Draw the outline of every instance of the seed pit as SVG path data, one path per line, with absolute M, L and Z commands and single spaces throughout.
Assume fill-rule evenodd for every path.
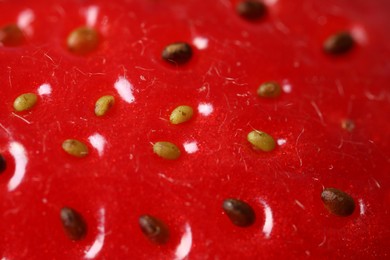
M 241 16 L 243 18 L 249 21 L 252 21 L 257 20 L 263 17 L 266 13 L 267 9 L 265 4 L 259 1 L 255 0 L 246 0 L 239 2 L 236 6 L 236 10 L 237 14 Z
M 36 104 L 38 100 L 38 98 L 36 94 L 32 93 L 25 93 L 23 94 L 22 94 L 15 99 L 13 105 L 14 109 L 19 112 L 29 110 L 33 108 Z
M 321 194 L 321 198 L 324 204 L 325 208 L 327 208 L 329 212 L 336 215 L 346 217 L 346 216 L 350 216 L 354 211 L 355 207 L 355 203 L 352 197 L 348 194 L 338 189 L 334 188 L 325 188 Z
M 60 216 L 62 224 L 66 234 L 67 234 L 70 239 L 75 241 L 83 239 L 86 235 L 87 231 L 87 226 L 85 221 L 83 217 L 75 210 L 71 208 L 65 207 L 61 209 Z
M 3 173 L 6 169 L 6 161 L 3 155 L 1 153 L 0 156 L 0 173 Z
M 169 230 L 167 226 L 160 220 L 152 216 L 148 215 L 144 215 L 139 218 L 139 224 L 142 231 L 145 236 L 151 241 L 157 244 L 164 244 L 168 242 L 169 238 Z
M 281 86 L 276 82 L 270 81 L 272 82 L 266 82 L 260 85 L 257 91 L 258 96 L 265 98 L 275 98 L 280 96 L 281 92 Z
M 242 227 L 246 227 L 250 226 L 254 223 L 256 218 L 255 213 L 251 206 L 245 202 L 241 200 L 231 198 L 229 199 L 224 200 L 223 205 L 223 209 L 226 214 L 229 218 L 233 224 Z
M 183 105 L 175 108 L 172 112 L 170 116 L 170 122 L 173 124 L 180 124 L 188 121 L 192 118 L 193 114 L 193 108 L 189 106 Z
M 355 43 L 355 41 L 349 32 L 340 32 L 333 35 L 326 39 L 324 43 L 323 48 L 326 53 L 334 55 L 338 55 L 343 54 L 349 51 L 354 47 Z
M 76 157 L 84 157 L 88 155 L 88 147 L 83 143 L 77 140 L 73 139 L 68 139 L 64 141 L 62 145 L 63 150 L 69 154 Z
M 181 153 L 178 147 L 174 144 L 170 142 L 166 142 L 162 141 L 163 142 L 158 142 L 153 145 L 153 151 L 159 156 L 165 159 L 172 160 L 178 159 L 181 154 Z
M 25 39 L 24 35 L 21 29 L 15 24 L 10 24 L 5 26 L 0 29 L 0 46 L 13 47 L 19 46 L 24 43 Z
M 183 42 L 177 42 L 168 45 L 165 47 L 162 53 L 162 58 L 166 61 L 173 64 L 183 64 L 189 61 L 192 56 L 192 50 L 191 46 L 187 43 Z
M 69 51 L 75 54 L 80 55 L 84 55 L 89 53 L 95 50 L 97 47 L 99 43 L 99 36 L 98 32 L 94 29 L 89 27 L 79 27 L 70 33 L 67 39 L 67 46 Z
M 273 137 L 266 133 L 261 131 L 255 130 L 250 132 L 247 136 L 247 140 L 252 144 L 254 148 L 267 152 L 269 152 L 275 149 L 276 145 L 276 143 Z
M 100 117 L 106 115 L 107 113 L 114 104 L 115 103 L 115 99 L 114 97 L 110 95 L 105 95 L 107 96 L 103 96 L 98 99 L 95 104 L 95 115 Z

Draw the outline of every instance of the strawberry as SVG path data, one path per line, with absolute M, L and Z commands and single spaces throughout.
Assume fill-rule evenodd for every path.
M 1 218 L 0 259 L 255 259 L 284 258 L 385 258 L 389 256 L 390 233 L 389 122 L 390 47 L 388 32 L 390 2 L 385 0 L 327 1 L 228 0 L 218 1 L 151 1 L 65 1 L 22 0 L 0 2 L 0 166 Z

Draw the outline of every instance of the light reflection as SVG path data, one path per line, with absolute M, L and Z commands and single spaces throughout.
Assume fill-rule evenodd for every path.
M 362 199 L 359 199 L 360 214 L 361 216 L 365 215 L 366 207 Z
M 197 152 L 199 149 L 196 142 L 194 141 L 190 142 L 186 142 L 183 144 L 185 151 L 189 154 L 191 154 Z
M 284 80 L 282 86 L 283 91 L 286 93 L 291 93 L 292 91 L 292 86 L 288 80 Z
M 25 176 L 26 168 L 28 161 L 28 160 L 25 148 L 21 143 L 17 142 L 11 142 L 9 148 L 9 150 L 15 161 L 15 169 L 13 177 L 10 180 L 8 184 L 8 190 L 11 191 L 15 190 L 20 184 Z
M 206 49 L 208 46 L 208 39 L 203 37 L 195 37 L 193 40 L 193 44 L 200 50 Z
M 277 143 L 279 146 L 286 144 L 287 140 L 285 139 L 279 139 L 278 138 Z
M 271 209 L 267 203 L 264 200 L 260 199 L 260 203 L 263 205 L 264 209 L 265 218 L 265 222 L 263 226 L 263 230 L 262 230 L 266 238 L 269 238 L 273 228 L 273 214 Z
M 42 85 L 38 87 L 38 94 L 41 96 L 46 95 L 50 95 L 52 91 L 52 88 L 50 84 L 46 83 L 42 84 Z
M 114 86 L 120 96 L 125 102 L 130 103 L 131 103 L 135 101 L 135 98 L 133 94 L 133 85 L 124 77 L 120 76 L 116 82 L 115 82 Z
M 91 135 L 88 139 L 92 146 L 97 150 L 100 157 L 104 154 L 104 150 L 106 142 L 106 140 L 103 136 L 98 133 L 94 133 L 96 134 Z
M 96 257 L 103 247 L 105 238 L 105 209 L 103 208 L 102 207 L 99 211 L 99 221 L 97 229 L 98 229 L 98 233 L 94 242 L 92 246 L 86 251 L 85 258 L 88 259 L 92 259 Z
M 26 33 L 31 35 L 33 33 L 33 29 L 31 25 L 35 18 L 35 16 L 32 10 L 30 9 L 26 9 L 19 14 L 17 21 L 17 25 Z
M 207 116 L 211 115 L 214 109 L 212 105 L 213 104 L 205 103 L 200 103 L 198 106 L 198 111 L 201 115 L 206 116 Z
M 100 9 L 96 6 L 92 6 L 88 7 L 85 13 L 86 19 L 86 24 L 90 27 L 94 27 L 96 24 L 98 14 L 99 10 Z
M 189 223 L 186 223 L 185 227 L 185 231 L 178 246 L 177 246 L 175 254 L 176 258 L 174 259 L 178 260 L 181 260 L 187 257 L 191 249 L 192 245 L 192 231 L 190 226 Z

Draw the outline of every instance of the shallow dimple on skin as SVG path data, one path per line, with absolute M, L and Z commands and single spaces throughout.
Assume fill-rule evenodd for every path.
M 172 160 L 178 159 L 180 157 L 181 153 L 178 147 L 174 144 L 170 142 L 166 142 L 162 141 L 164 142 L 158 142 L 153 145 L 153 151 L 159 156 L 165 159 Z
M 180 124 L 188 121 L 192 118 L 193 114 L 193 108 L 189 106 L 183 105 L 175 108 L 172 112 L 170 116 L 170 122 L 173 124 Z
M 80 55 L 84 55 L 89 53 L 95 50 L 99 44 L 99 36 L 98 32 L 94 29 L 90 27 L 79 27 L 72 31 L 69 35 L 67 39 L 67 46 L 69 51 L 75 54 Z
M 83 143 L 77 140 L 73 139 L 68 139 L 64 141 L 62 145 L 63 150 L 69 154 L 76 157 L 84 157 L 88 155 L 88 147 Z
M 255 131 L 252 131 L 248 134 L 247 139 L 254 147 L 255 148 L 261 150 L 265 152 L 269 152 L 275 149 L 276 145 L 274 138 L 268 134 L 264 132 L 257 130 L 253 130 Z
M 334 188 L 325 188 L 321 194 L 321 198 L 324 204 L 325 208 L 327 208 L 331 213 L 335 215 L 344 217 L 352 215 L 355 209 L 355 203 L 352 197 L 348 194 L 341 190 Z
M 107 113 L 115 103 L 115 98 L 112 96 L 110 95 L 106 95 L 101 97 L 96 101 L 95 106 L 95 115 L 100 117 L 106 115 Z
M 32 93 L 25 93 L 23 94 L 22 94 L 15 99 L 13 105 L 14 109 L 19 112 L 29 110 L 33 108 L 36 104 L 38 100 L 38 98 L 36 94 Z

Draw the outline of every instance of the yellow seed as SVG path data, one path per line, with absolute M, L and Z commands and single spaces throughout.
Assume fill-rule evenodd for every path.
M 95 104 L 95 115 L 98 116 L 104 116 L 108 111 L 114 104 L 115 100 L 113 96 L 109 95 L 105 95 L 107 96 L 103 96 L 98 99 Z
M 38 98 L 36 94 L 32 93 L 26 93 L 17 97 L 14 101 L 13 106 L 15 110 L 20 112 L 21 111 L 29 110 L 35 106 L 38 100 Z
M 170 122 L 173 124 L 178 124 L 183 123 L 191 119 L 193 115 L 193 111 L 192 107 L 184 105 L 180 106 L 179 106 L 173 110 L 170 116 Z
M 268 134 L 264 132 L 256 130 L 254 130 L 248 134 L 247 139 L 254 147 L 254 148 L 267 152 L 274 150 L 276 145 L 274 138 Z
M 76 157 L 85 157 L 87 154 L 88 156 L 88 147 L 83 143 L 77 140 L 73 139 L 68 139 L 63 142 L 62 147 L 65 152 Z
M 265 98 L 275 98 L 281 95 L 281 86 L 276 82 L 266 82 L 259 86 L 259 87 L 257 91 L 258 96 Z
M 174 144 L 170 142 L 158 142 L 153 145 L 153 151 L 159 156 L 165 159 L 173 160 L 177 159 L 180 155 L 181 153 L 178 147 Z
M 67 39 L 67 44 L 68 48 L 71 52 L 75 54 L 82 55 L 89 53 L 96 49 L 99 43 L 99 37 L 98 33 L 95 29 L 87 27 L 79 27 L 70 33 Z

